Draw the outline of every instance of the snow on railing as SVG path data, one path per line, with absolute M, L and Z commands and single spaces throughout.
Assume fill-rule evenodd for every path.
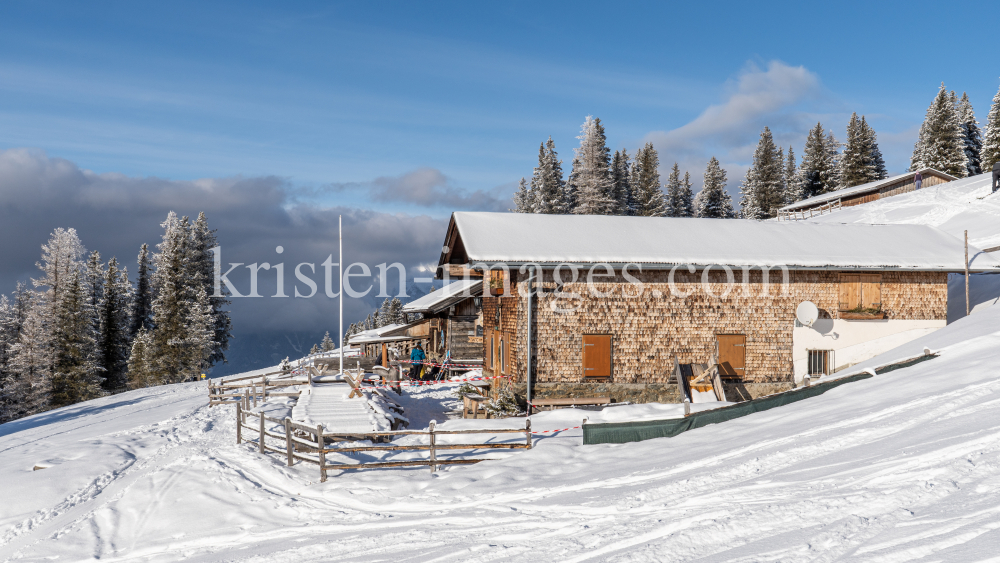
M 784 220 L 788 221 L 803 220 L 816 216 L 820 216 L 827 213 L 831 213 L 842 208 L 841 199 L 836 200 L 822 205 L 818 207 L 806 209 L 798 211 L 779 211 L 776 219 L 780 221 Z

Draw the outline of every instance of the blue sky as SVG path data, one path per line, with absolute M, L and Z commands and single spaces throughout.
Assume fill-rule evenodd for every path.
M 891 172 L 904 169 L 919 123 L 940 82 L 969 94 L 982 121 L 1000 80 L 1000 50 L 987 48 L 973 23 L 992 17 L 988 4 L 968 4 L 943 11 L 931 4 L 823 3 L 641 3 L 385 3 L 25 2 L 0 4 L 0 148 L 37 147 L 89 170 L 182 180 L 213 177 L 275 175 L 329 203 L 441 216 L 469 199 L 431 198 L 436 193 L 506 196 L 520 177 L 530 175 L 539 143 L 551 134 L 568 170 L 580 124 L 588 113 L 603 118 L 611 147 L 633 150 L 648 139 L 659 145 L 662 162 L 681 161 L 698 183 L 709 155 L 718 155 L 736 187 L 762 125 L 772 126 L 779 141 L 800 153 L 805 131 L 819 119 L 841 138 L 851 110 L 866 114 L 878 132 Z M 425 198 L 398 196 L 415 185 L 430 190 Z

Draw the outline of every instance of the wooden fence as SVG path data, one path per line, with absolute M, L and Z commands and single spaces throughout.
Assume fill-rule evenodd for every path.
M 427 431 L 393 431 L 340 434 L 324 430 L 322 425 L 310 426 L 287 418 L 281 419 L 269 417 L 262 413 L 255 413 L 244 407 L 247 400 L 245 396 L 236 405 L 236 443 L 256 442 L 260 453 L 278 453 L 284 456 L 289 467 L 298 461 L 319 465 L 321 482 L 326 482 L 328 470 L 368 469 L 377 468 L 419 466 L 430 466 L 432 473 L 441 465 L 474 464 L 487 459 L 438 459 L 437 455 L 440 450 L 509 449 L 530 449 L 532 445 L 531 421 L 527 418 L 524 429 L 437 430 L 433 421 Z M 327 462 L 327 453 L 343 454 L 359 452 L 388 452 L 393 451 L 428 451 L 429 457 L 425 460 L 415 460 L 343 464 Z M 437 444 L 437 436 L 464 434 L 525 434 L 525 443 L 495 443 Z M 405 435 L 427 436 L 428 444 L 420 444 L 349 447 L 329 447 L 331 442 L 350 440 L 379 440 L 388 437 Z M 277 434 L 267 429 L 267 422 L 283 427 L 283 434 Z M 278 441 L 279 447 L 267 444 L 267 438 Z M 256 418 L 256 424 L 248 424 L 248 419 Z
M 263 402 L 267 397 L 278 396 L 298 397 L 301 391 L 289 392 L 278 391 L 285 388 L 308 384 L 311 380 L 301 380 L 291 379 L 293 374 L 279 371 L 265 374 L 230 379 L 217 382 L 209 379 L 209 406 L 240 402 L 246 397 L 255 407 L 258 399 Z
M 787 220 L 785 221 L 804 220 L 814 216 L 818 216 L 838 210 L 842 208 L 842 203 L 840 198 L 831 202 L 811 208 L 793 211 L 778 211 L 777 221 Z

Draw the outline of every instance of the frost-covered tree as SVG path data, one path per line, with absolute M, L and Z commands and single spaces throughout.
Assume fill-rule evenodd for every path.
M 983 171 L 991 171 L 995 163 L 1000 161 L 1000 89 L 992 100 L 992 104 L 988 114 L 981 152 L 981 166 Z
M 50 403 L 55 408 L 98 397 L 103 380 L 102 371 L 97 362 L 97 345 L 93 322 L 95 314 L 90 303 L 90 291 L 85 282 L 86 270 L 76 270 L 70 274 L 67 284 L 63 279 L 64 289 L 55 311 L 55 322 L 52 328 L 53 356 Z
M 321 342 L 320 347 L 323 352 L 328 352 L 334 350 L 336 346 L 330 337 L 328 330 L 324 336 Z M 372 318 L 369 316 L 369 320 Z
M 983 147 L 983 138 L 970 99 L 964 91 L 957 108 L 957 113 L 961 130 L 966 160 L 966 176 L 973 176 L 983 173 L 981 152 Z
M 920 129 L 911 160 L 911 171 L 927 168 L 932 168 L 957 177 L 965 177 L 967 170 L 965 148 L 962 136 L 962 131 L 956 107 L 957 100 L 950 96 L 942 82 L 938 93 L 927 110 L 924 121 Z
M 674 207 L 677 217 L 694 217 L 693 196 L 693 192 L 690 173 L 685 171 L 678 197 L 674 203 Z
M 317 354 L 321 351 L 320 350 L 317 344 L 315 344 L 310 348 L 309 355 L 313 355 Z
M 534 194 L 533 213 L 553 214 L 567 213 L 571 211 L 566 209 L 566 188 L 562 170 L 562 162 L 558 157 L 553 140 L 550 136 L 545 143 L 541 144 L 539 150 L 538 165 L 534 170 L 529 191 Z
M 514 194 L 512 200 L 514 204 L 514 208 L 508 210 L 517 213 L 534 213 L 534 189 L 529 187 L 524 177 L 519 180 L 517 191 Z
M 667 214 L 667 202 L 662 188 L 658 170 L 659 162 L 658 154 L 651 142 L 637 151 L 632 165 L 631 176 L 634 204 L 634 215 L 648 217 L 661 217 Z
M 144 329 L 148 334 L 152 329 L 152 300 L 153 302 L 151 275 L 151 263 L 147 244 L 142 244 L 137 260 L 138 264 L 137 280 L 130 317 L 129 341 L 133 340 L 140 329 Z
M 405 324 L 405 316 L 403 312 L 403 305 L 398 297 L 394 297 L 390 303 L 389 312 L 390 324 Z
M 53 357 L 50 337 L 42 308 L 42 295 L 36 292 L 26 291 L 28 306 L 17 340 L 11 348 L 12 367 L 16 378 L 5 388 L 11 401 L 16 409 L 8 412 L 12 418 L 18 418 L 46 410 L 49 406 Z
M 613 198 L 613 184 L 611 170 L 611 155 L 606 143 L 606 136 L 600 119 L 587 116 L 579 134 L 580 146 L 576 149 L 572 170 L 567 181 L 569 201 L 572 205 L 572 212 L 576 214 L 589 215 L 606 215 L 615 213 L 616 203 Z
M 207 361 L 209 366 L 227 362 L 225 353 L 229 348 L 229 342 L 232 337 L 232 324 L 228 307 L 231 303 L 228 290 L 223 284 L 220 290 L 220 295 L 215 296 L 215 274 L 214 253 L 211 249 L 216 248 L 218 244 L 215 230 L 209 228 L 205 213 L 201 212 L 191 227 L 189 257 L 195 290 L 199 285 L 207 295 L 207 300 L 211 310 L 212 335 L 211 340 L 213 344 Z
M 150 354 L 151 337 L 144 327 L 140 327 L 133 340 L 127 364 L 128 384 L 134 389 L 159 385 L 162 379 Z
M 630 160 L 626 150 L 622 149 L 621 151 L 616 151 L 612 159 L 611 169 L 612 175 L 612 198 L 616 203 L 614 214 L 626 216 L 633 214 L 634 206 L 630 176 Z
M 727 176 L 725 171 L 721 166 L 718 160 L 713 156 L 707 165 L 704 177 L 704 186 L 696 199 L 697 207 L 696 216 L 704 218 L 734 218 L 736 214 L 730 197 L 726 190 Z
M 847 137 L 840 163 L 842 187 L 852 187 L 883 179 L 887 176 L 884 160 L 878 147 L 875 132 L 867 123 L 863 115 L 860 120 L 855 112 L 851 117 L 847 129 Z
M 664 216 L 671 217 L 675 217 L 679 216 L 675 207 L 677 200 L 679 200 L 682 187 L 679 165 L 675 162 L 670 172 L 664 185 L 665 197 L 664 195 L 665 205 L 665 209 Z
M 843 188 L 840 160 L 842 156 L 840 152 L 841 144 L 835 137 L 832 130 L 827 132 L 827 136 L 825 140 L 825 147 L 829 158 L 830 166 L 828 177 L 828 191 L 834 191 Z
M 783 201 L 785 205 L 799 201 L 802 197 L 801 177 L 798 170 L 794 153 L 793 148 L 789 146 L 785 162 Z
M 783 184 L 784 166 L 783 157 L 780 150 L 775 144 L 769 128 L 765 127 L 755 150 L 753 161 L 740 188 L 741 192 L 740 204 L 743 218 L 761 220 L 777 216 L 777 210 L 784 204 L 784 188 Z
M 89 256 L 86 263 L 84 273 L 84 284 L 87 291 L 90 307 L 96 312 L 103 296 L 104 278 L 104 265 L 101 261 L 100 253 L 95 249 Z M 98 320 L 95 315 L 95 330 L 98 326 Z
M 195 379 L 209 365 L 215 343 L 213 339 L 214 327 L 208 293 L 201 276 L 198 255 L 193 249 L 192 227 L 187 217 L 179 218 L 172 211 L 161 225 L 165 229 L 162 241 L 157 247 L 159 251 L 154 257 L 156 268 L 153 278 L 153 327 L 147 352 L 157 374 L 163 383 L 173 383 Z
M 121 388 L 127 384 L 127 361 L 131 346 L 129 339 L 129 313 L 131 297 L 131 285 L 126 271 L 119 269 L 116 258 L 112 257 L 103 276 L 103 294 L 98 304 L 99 330 L 98 343 L 98 364 L 103 370 L 105 389 L 109 390 Z
M 828 149 L 827 140 L 828 138 L 820 122 L 810 130 L 805 145 L 799 173 L 802 199 L 808 198 L 832 191 L 836 188 L 835 164 Z

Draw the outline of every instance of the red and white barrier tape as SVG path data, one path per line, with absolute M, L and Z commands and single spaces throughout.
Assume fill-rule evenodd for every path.
M 482 381 L 486 380 L 507 378 L 514 377 L 511 375 L 502 375 L 500 376 L 478 377 L 455 379 L 423 381 L 405 380 L 390 384 L 369 385 L 365 387 L 387 388 L 406 385 L 407 386 L 415 386 L 439 384 L 475 381 Z
M 467 364 L 445 363 L 438 363 L 434 362 L 426 361 L 415 362 L 410 360 L 393 360 L 394 362 L 410 364 L 417 364 L 429 366 L 446 367 L 460 367 L 483 368 L 483 364 Z
M 577 427 L 564 428 L 562 429 L 548 430 L 532 431 L 532 434 L 538 434 L 553 433 L 566 431 L 576 429 L 582 428 L 582 426 L 575 426 Z

